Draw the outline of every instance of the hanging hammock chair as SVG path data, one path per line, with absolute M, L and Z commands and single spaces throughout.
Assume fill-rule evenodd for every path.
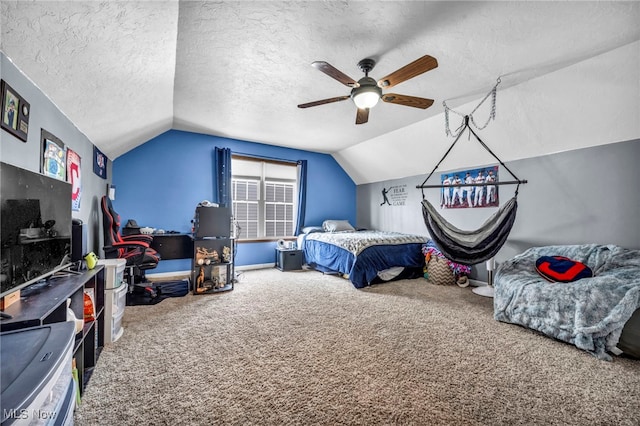
M 454 142 L 424 181 L 417 188 L 422 189 L 422 208 L 425 224 L 433 241 L 439 250 L 450 260 L 465 265 L 472 265 L 484 262 L 494 257 L 505 243 L 515 221 L 517 209 L 517 197 L 520 184 L 528 182 L 518 179 L 509 169 L 487 146 L 469 126 L 469 116 L 464 116 L 464 121 Z M 459 229 L 445 220 L 425 197 L 424 188 L 450 188 L 454 186 L 468 186 L 468 184 L 454 185 L 424 185 L 450 152 L 465 130 L 469 131 L 478 141 L 503 167 L 516 180 L 512 181 L 496 182 L 481 184 L 473 184 L 473 186 L 504 185 L 518 184 L 513 198 L 503 205 L 476 230 L 468 231 Z M 492 92 L 495 100 L 495 86 Z M 495 113 L 495 105 L 492 111 L 492 117 Z
M 505 243 L 515 221 L 517 209 L 517 201 L 515 195 L 489 218 L 479 229 L 472 231 L 461 230 L 446 221 L 427 199 L 423 199 L 422 204 L 423 215 L 426 226 L 432 239 L 440 251 L 449 259 L 457 263 L 468 265 L 474 265 L 493 258 Z

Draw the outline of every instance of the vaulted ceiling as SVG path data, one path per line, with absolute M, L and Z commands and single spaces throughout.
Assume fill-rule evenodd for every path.
M 9 1 L 1 0 L 1 50 L 42 89 L 93 143 L 113 159 L 171 128 L 320 152 L 334 153 L 442 112 L 442 100 L 481 98 L 501 78 L 503 87 L 517 84 L 640 39 L 639 2 L 595 2 L 303 1 Z M 310 66 L 313 61 L 324 60 L 356 80 L 364 76 L 356 64 L 365 57 L 378 62 L 370 75 L 378 79 L 426 54 L 437 58 L 439 67 L 393 87 L 395 93 L 435 99 L 433 106 L 425 110 L 382 102 L 371 110 L 368 124 L 355 125 L 356 108 L 350 100 L 304 109 L 297 108 L 297 104 L 349 94 L 350 89 Z

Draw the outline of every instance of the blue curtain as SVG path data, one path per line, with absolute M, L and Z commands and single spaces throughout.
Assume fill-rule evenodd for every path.
M 231 207 L 232 197 L 231 191 L 232 187 L 231 158 L 231 150 L 228 148 L 217 148 L 216 146 L 214 156 L 215 168 L 214 172 L 216 176 L 217 188 L 216 194 L 217 198 L 216 202 L 222 207 Z
M 298 183 L 299 187 L 298 202 L 298 212 L 296 224 L 295 235 L 299 235 L 301 231 L 304 226 L 305 216 L 306 203 L 307 169 L 307 160 L 299 160 L 297 163 Z

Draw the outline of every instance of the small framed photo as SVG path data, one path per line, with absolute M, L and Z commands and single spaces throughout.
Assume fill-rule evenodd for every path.
M 23 99 L 9 84 L 8 85 L 3 79 L 0 83 L 2 115 L 2 120 L 0 120 L 0 127 L 12 134 L 24 142 L 27 142 L 28 127 L 30 111 L 30 104 Z
M 41 171 L 44 175 L 65 181 L 67 180 L 66 161 L 66 151 L 65 144 L 57 137 L 44 129 L 41 129 L 41 147 L 42 151 L 41 162 Z

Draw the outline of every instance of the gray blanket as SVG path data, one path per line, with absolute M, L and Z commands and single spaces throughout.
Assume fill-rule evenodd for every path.
M 591 353 L 600 359 L 611 360 L 609 353 L 617 346 L 623 327 L 636 309 L 640 308 L 640 250 L 630 250 L 612 245 L 590 245 L 534 247 L 500 265 L 495 274 L 494 318 L 500 321 L 517 324 L 539 331 L 547 335 L 572 344 Z M 594 277 L 586 278 L 570 283 L 550 283 L 543 278 L 535 271 L 535 262 L 540 256 L 564 256 L 588 265 L 594 271 Z

